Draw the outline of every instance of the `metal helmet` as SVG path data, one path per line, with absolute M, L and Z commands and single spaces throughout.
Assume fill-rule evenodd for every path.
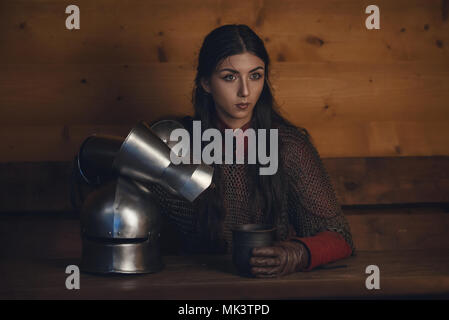
M 108 136 L 97 136 L 88 138 L 83 144 L 79 156 L 78 167 L 86 182 L 94 180 L 98 182 L 107 181 L 87 197 L 81 210 L 82 254 L 81 270 L 89 272 L 100 273 L 148 273 L 160 271 L 163 267 L 160 252 L 160 210 L 145 183 L 157 183 L 174 193 L 192 201 L 208 188 L 212 180 L 213 168 L 206 165 L 174 165 L 170 160 L 169 136 L 172 130 L 183 127 L 179 122 L 168 120 L 156 123 L 151 129 L 146 123 L 141 122 L 131 130 L 126 139 Z M 104 175 L 113 178 L 108 180 L 103 179 Z
M 152 199 L 148 191 L 145 187 L 134 181 L 123 177 L 120 177 L 114 181 L 109 182 L 87 197 L 81 212 L 82 258 L 81 269 L 88 272 L 101 273 L 148 273 L 160 271 L 163 267 L 160 255 L 160 210 Z

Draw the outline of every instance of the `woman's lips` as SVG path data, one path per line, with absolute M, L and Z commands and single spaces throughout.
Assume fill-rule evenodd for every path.
M 249 105 L 249 103 L 244 103 L 246 104 L 236 104 L 237 107 L 241 109 L 246 109 Z

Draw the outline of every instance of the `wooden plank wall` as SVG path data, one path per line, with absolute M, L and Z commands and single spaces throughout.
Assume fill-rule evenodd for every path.
M 323 163 L 330 177 L 340 204 L 344 206 L 423 204 L 436 203 L 449 204 L 449 157 L 386 157 L 384 158 L 329 158 L 323 159 Z M 73 164 L 69 162 L 15 162 L 13 163 L 0 163 L 0 175 L 2 183 L 0 187 L 0 212 L 25 212 L 72 211 L 70 181 Z M 90 193 L 94 188 L 83 185 L 79 189 L 83 197 Z M 76 202 L 82 202 L 75 193 Z
M 81 11 L 81 29 L 69 31 L 65 27 L 65 7 L 71 3 L 54 0 L 2 0 L 0 7 L 0 162 L 21 162 L 70 161 L 85 137 L 94 132 L 124 135 L 139 120 L 153 120 L 168 114 L 186 114 L 192 111 L 190 100 L 198 51 L 206 34 L 219 25 L 230 23 L 245 23 L 254 29 L 264 41 L 273 63 L 271 76 L 277 100 L 284 114 L 296 124 L 306 127 L 311 133 L 322 157 L 389 157 L 449 155 L 449 41 L 448 0 L 376 0 L 381 12 L 381 29 L 368 31 L 365 27 L 365 8 L 372 2 L 357 0 L 325 0 L 321 1 L 281 0 L 200 0 L 146 1 L 80 0 L 76 2 Z

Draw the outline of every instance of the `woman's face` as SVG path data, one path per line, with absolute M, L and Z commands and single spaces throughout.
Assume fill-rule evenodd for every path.
M 205 91 L 211 94 L 215 103 L 216 111 L 221 120 L 227 124 L 230 128 L 239 128 L 251 120 L 254 108 L 261 94 L 264 84 L 265 66 L 264 62 L 259 57 L 247 52 L 245 53 L 231 56 L 225 59 L 219 64 L 209 80 L 203 80 L 202 85 Z M 249 103 L 245 106 L 237 106 L 242 103 Z

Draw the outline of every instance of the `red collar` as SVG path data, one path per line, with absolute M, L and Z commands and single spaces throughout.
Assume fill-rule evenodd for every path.
M 218 117 L 215 118 L 217 119 L 216 122 L 217 127 L 220 131 L 224 131 L 226 129 L 231 129 L 229 126 Z M 243 132 L 249 128 L 251 127 L 252 121 L 251 119 L 250 121 L 245 124 L 240 128 Z
M 223 133 L 225 129 L 232 129 L 218 117 L 216 117 L 216 123 L 217 129 L 218 129 Z M 243 142 L 243 147 L 244 157 L 247 157 L 248 145 L 248 137 L 244 137 Z M 240 128 L 244 133 L 248 128 L 250 128 L 252 124 L 252 120 L 249 121 Z M 224 139 L 222 140 L 223 144 L 223 149 L 225 146 L 225 141 Z M 239 140 L 241 139 L 237 140 L 237 144 L 242 140 Z M 238 151 L 233 151 L 236 152 Z

